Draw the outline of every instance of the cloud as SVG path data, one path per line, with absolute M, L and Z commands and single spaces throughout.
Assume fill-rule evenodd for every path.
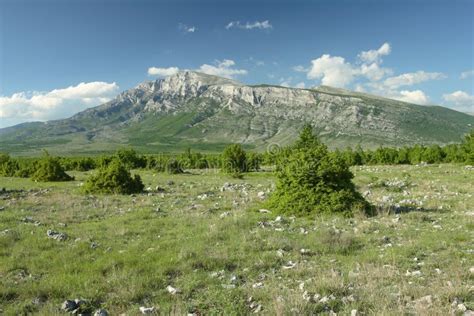
M 237 69 L 232 67 L 235 66 L 235 62 L 233 60 L 225 59 L 221 61 L 216 61 L 216 65 L 203 64 L 196 70 L 207 74 L 214 75 L 229 78 L 233 78 L 238 75 L 246 75 L 248 72 L 244 69 Z
M 279 79 L 279 85 L 285 87 L 291 87 L 295 88 L 304 89 L 306 85 L 305 84 L 304 82 L 300 82 L 295 84 L 292 83 L 293 79 L 293 77 L 289 77 L 285 78 L 283 77 Z
M 367 64 L 363 63 L 365 64 L 360 65 L 360 67 L 356 72 L 356 73 L 365 77 L 371 81 L 378 81 L 380 80 L 387 75 L 392 75 L 393 73 L 392 69 L 382 67 L 377 63 Z
M 193 33 L 197 31 L 197 27 L 193 26 L 189 26 L 185 24 L 181 23 L 180 23 L 178 27 L 184 34 Z
M 305 66 L 299 65 L 292 67 L 293 70 L 297 72 L 301 72 L 305 73 L 309 71 L 309 69 L 304 67 Z
M 376 50 L 362 51 L 358 56 L 359 59 L 364 63 L 370 64 L 372 63 L 376 63 L 378 64 L 382 62 L 381 57 L 384 56 L 389 55 L 391 52 L 391 47 L 389 43 L 385 42 L 380 48 Z
M 173 75 L 180 71 L 178 67 L 159 68 L 155 67 L 150 67 L 148 70 L 148 75 L 151 76 L 156 76 L 165 77 Z
M 460 78 L 461 79 L 466 79 L 470 77 L 474 76 L 474 70 L 467 70 L 469 71 L 465 71 L 461 73 Z
M 248 22 L 247 21 L 244 25 L 239 21 L 233 21 L 228 23 L 225 28 L 227 29 L 236 28 L 248 30 L 257 29 L 272 29 L 273 27 L 269 21 L 265 20 L 266 21 L 256 21 L 252 23 Z
M 458 90 L 458 91 L 453 92 L 448 94 L 443 94 L 443 99 L 447 102 L 456 107 L 460 107 L 468 110 L 469 111 L 474 112 L 474 95 L 470 95 L 466 92 Z
M 373 93 L 386 97 L 407 102 L 425 105 L 430 103 L 430 99 L 422 90 L 416 89 L 417 90 L 400 89 L 403 87 L 407 87 L 432 80 L 439 80 L 447 77 L 443 73 L 419 71 L 393 76 L 393 70 L 382 66 L 384 56 L 388 56 L 391 53 L 392 49 L 389 43 L 385 42 L 377 49 L 362 51 L 358 54 L 355 62 L 351 63 L 347 61 L 342 57 L 325 54 L 318 58 L 311 61 L 311 65 L 308 69 L 301 65 L 293 67 L 293 70 L 299 72 L 306 72 L 308 79 L 320 79 L 322 84 L 331 86 L 344 88 L 353 83 L 355 91 Z
M 384 42 L 379 49 L 364 51 L 358 54 L 358 58 L 356 63 L 352 64 L 348 62 L 342 57 L 325 54 L 318 58 L 311 61 L 312 67 L 306 68 L 301 65 L 293 67 L 293 70 L 299 72 L 306 72 L 308 79 L 321 79 L 321 84 L 339 87 L 345 87 L 354 81 L 357 77 L 363 77 L 372 82 L 378 81 L 389 75 L 394 74 L 391 69 L 382 67 L 381 64 L 383 61 L 381 57 L 390 54 L 391 50 L 390 43 Z
M 46 92 L 19 92 L 9 96 L 0 96 L 0 111 L 1 125 L 5 126 L 27 121 L 40 121 L 63 118 L 83 110 L 89 107 L 95 106 L 106 102 L 113 98 L 118 92 L 119 88 L 115 82 L 111 83 L 103 82 L 94 82 L 84 83 L 61 89 L 56 89 Z
M 280 86 L 287 87 L 291 87 L 291 85 L 292 77 L 284 78 L 283 77 L 279 79 L 279 82 Z
M 344 87 L 351 83 L 356 73 L 350 63 L 345 62 L 345 59 L 337 56 L 333 57 L 328 54 L 324 54 L 319 58 L 312 60 L 311 63 L 312 65 L 307 73 L 308 79 L 321 79 L 321 84 L 337 87 Z
M 305 87 L 305 83 L 304 82 L 300 82 L 296 84 L 295 87 L 296 88 L 304 89 Z
M 407 91 L 409 90 L 403 90 L 401 91 L 395 95 L 391 96 L 391 98 L 402 101 L 410 103 L 413 103 L 421 105 L 425 105 L 429 104 L 429 99 L 428 97 L 423 91 L 419 90 Z
M 384 80 L 383 85 L 392 89 L 396 89 L 403 86 L 409 86 L 432 80 L 437 80 L 446 78 L 446 75 L 438 72 L 434 72 L 416 71 L 418 72 L 406 73 L 392 77 L 390 77 Z

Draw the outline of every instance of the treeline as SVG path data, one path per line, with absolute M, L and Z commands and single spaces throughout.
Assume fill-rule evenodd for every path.
M 225 152 L 221 154 L 205 154 L 198 152 L 194 152 L 189 149 L 180 154 L 168 154 L 144 155 L 138 154 L 134 149 L 120 149 L 115 154 L 109 155 L 103 155 L 95 157 L 52 157 L 46 152 L 40 157 L 12 157 L 7 154 L 0 153 L 0 176 L 13 177 L 32 177 L 44 163 L 44 161 L 53 161 L 60 165 L 64 171 L 86 171 L 96 169 L 105 168 L 115 161 L 119 162 L 128 169 L 139 169 L 152 170 L 157 172 L 182 173 L 184 169 L 222 169 L 226 171 L 238 172 L 257 171 L 260 167 L 261 154 L 246 152 L 239 145 L 232 145 L 227 148 L 236 148 L 234 146 L 238 146 L 241 150 L 243 154 L 238 163 L 226 156 L 234 150 Z M 244 167 L 233 168 L 232 165 L 243 165 Z
M 354 149 L 350 148 L 343 150 L 335 150 L 335 154 L 340 155 L 349 166 L 360 165 L 386 165 L 409 164 L 413 165 L 423 163 L 429 164 L 450 163 L 462 163 L 472 165 L 474 164 L 474 130 L 467 135 L 462 143 L 458 144 L 452 144 L 444 146 L 434 145 L 429 146 L 417 145 L 409 147 L 407 146 L 399 148 L 387 147 L 382 147 L 372 150 L 365 150 L 358 146 Z M 278 160 L 278 158 L 285 149 L 280 151 L 272 152 L 263 154 L 261 161 L 265 165 L 274 165 Z
M 132 149 L 120 149 L 115 154 L 92 157 L 51 157 L 46 153 L 40 158 L 11 157 L 7 154 L 0 154 L 0 176 L 15 177 L 32 177 L 44 163 L 45 156 L 56 165 L 60 165 L 65 171 L 85 171 L 107 167 L 113 161 L 118 161 L 129 169 L 145 169 L 160 172 L 179 173 L 186 169 L 221 169 L 227 173 L 237 175 L 243 172 L 258 171 L 261 165 L 275 165 L 281 156 L 285 154 L 287 147 L 262 153 L 245 152 L 239 144 L 229 145 L 222 154 L 205 154 L 188 150 L 180 154 L 141 155 Z M 474 164 L 474 130 L 464 138 L 462 144 L 452 144 L 442 147 L 437 145 L 427 146 L 417 145 L 410 147 L 395 148 L 387 147 L 381 147 L 374 150 L 365 150 L 358 146 L 354 149 L 336 150 L 334 153 L 342 158 L 347 165 L 408 164 L 418 164 L 457 163 Z

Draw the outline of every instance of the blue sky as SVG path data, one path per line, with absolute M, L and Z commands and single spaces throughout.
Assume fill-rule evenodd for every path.
M 474 1 L 466 0 L 359 1 L 355 0 L 311 1 L 170 1 L 120 0 L 48 1 L 0 0 L 0 127 L 27 121 L 54 119 L 68 116 L 87 107 L 97 105 L 145 80 L 149 80 L 185 69 L 194 69 L 225 76 L 250 84 L 269 83 L 300 87 L 309 87 L 324 84 L 362 91 L 422 104 L 441 104 L 458 110 L 474 112 Z

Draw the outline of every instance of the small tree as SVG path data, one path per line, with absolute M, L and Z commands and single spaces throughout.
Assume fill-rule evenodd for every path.
M 114 159 L 106 166 L 99 169 L 97 173 L 89 177 L 86 181 L 83 188 L 85 193 L 100 193 L 105 194 L 109 193 L 116 194 L 129 194 L 143 192 L 144 186 L 139 175 L 132 176 L 126 167 L 118 160 Z
M 35 171 L 32 176 L 32 179 L 35 181 L 45 182 L 52 181 L 70 181 L 75 179 L 68 175 L 64 170 L 60 163 L 59 158 L 55 157 L 51 157 L 45 150 L 44 154 L 44 158 L 39 161 Z
M 350 216 L 355 208 L 370 213 L 372 209 L 368 202 L 357 192 L 351 180 L 353 176 L 343 158 L 339 155 L 329 152 L 326 146 L 319 141 L 313 134 L 310 126 L 306 126 L 303 130 L 297 143 L 283 152 L 277 164 L 277 176 L 278 180 L 276 189 L 269 200 L 269 206 L 276 212 L 290 215 L 309 216 L 321 213 L 341 213 Z
M 225 173 L 232 174 L 237 176 L 244 172 L 248 171 L 247 155 L 240 144 L 233 144 L 226 147 L 223 152 L 221 159 L 221 168 Z
M 463 150 L 465 154 L 465 163 L 470 165 L 474 165 L 474 129 L 467 135 L 466 136 L 464 142 L 462 145 Z
M 146 159 L 145 159 L 137 154 L 137 153 L 134 149 L 130 148 L 131 149 L 120 149 L 115 153 L 115 157 L 119 160 L 128 168 L 133 169 L 138 168 L 142 168 L 146 166 Z

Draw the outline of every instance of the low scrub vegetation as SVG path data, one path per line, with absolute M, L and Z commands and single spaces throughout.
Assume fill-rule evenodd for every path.
M 122 162 L 128 169 L 145 169 L 159 172 L 176 171 L 187 169 L 220 169 L 224 172 L 238 177 L 245 172 L 258 171 L 261 165 L 271 166 L 276 165 L 281 157 L 286 151 L 281 149 L 264 152 L 247 152 L 238 144 L 232 144 L 225 148 L 223 154 L 205 154 L 197 152 L 193 152 L 189 149 L 180 154 L 172 154 L 142 155 L 131 149 L 121 149 L 111 155 L 105 155 L 93 157 L 57 157 L 62 168 L 66 171 L 85 171 L 107 166 L 112 160 L 116 159 Z M 418 145 L 411 147 L 392 148 L 386 147 L 381 147 L 374 150 L 364 150 L 359 146 L 331 152 L 344 160 L 348 166 L 363 165 L 386 165 L 454 163 L 461 163 L 469 165 L 474 165 L 474 130 L 459 144 L 452 144 L 442 147 L 437 145 L 427 146 Z M 31 177 L 35 172 L 41 158 L 30 157 L 26 158 L 14 157 L 0 153 L 0 176 L 17 177 Z M 172 171 L 168 166 L 171 165 L 180 166 Z
M 248 166 L 247 155 L 240 144 L 232 144 L 225 148 L 222 154 L 221 168 L 223 172 L 230 174 L 237 178 L 240 177 L 241 173 L 248 171 Z
M 312 128 L 307 126 L 301 134 L 299 139 L 295 145 L 285 149 L 278 161 L 276 172 L 278 182 L 269 202 L 269 207 L 279 213 L 292 215 L 307 216 L 313 216 L 320 213 L 339 213 L 350 216 L 354 210 L 371 213 L 371 205 L 357 192 L 352 181 L 353 175 L 345 161 L 338 155 L 329 152 L 326 146 L 319 141 L 312 133 Z
M 64 170 L 60 163 L 58 158 L 52 157 L 45 151 L 45 156 L 39 161 L 32 176 L 32 180 L 41 182 L 60 181 L 70 181 L 75 179 L 68 175 Z
M 132 176 L 127 168 L 119 159 L 114 160 L 106 166 L 99 169 L 97 173 L 90 176 L 85 183 L 83 187 L 84 192 L 89 193 L 114 194 L 128 194 L 143 192 L 144 186 L 139 175 Z

